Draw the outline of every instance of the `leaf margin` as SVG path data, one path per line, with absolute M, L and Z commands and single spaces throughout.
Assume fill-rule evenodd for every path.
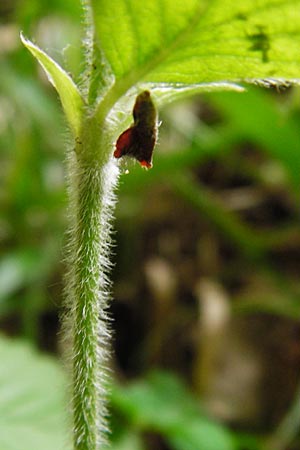
M 24 36 L 22 32 L 20 34 L 20 38 L 23 44 L 38 61 L 41 66 L 44 70 L 51 84 L 54 86 L 58 93 L 69 124 L 72 131 L 75 136 L 79 134 L 81 127 L 81 118 L 84 105 L 84 101 L 77 87 L 77 86 L 67 72 L 53 59 L 44 51 Z

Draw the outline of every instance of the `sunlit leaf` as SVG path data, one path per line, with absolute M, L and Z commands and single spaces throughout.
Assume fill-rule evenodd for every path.
M 225 0 L 187 0 L 183 1 L 165 0 L 92 0 L 98 37 L 102 48 L 115 76 L 122 84 L 140 82 L 181 84 L 185 85 L 223 81 L 251 80 L 264 78 L 277 79 L 300 79 L 300 54 L 298 45 L 300 34 L 300 0 L 245 0 L 241 1 Z

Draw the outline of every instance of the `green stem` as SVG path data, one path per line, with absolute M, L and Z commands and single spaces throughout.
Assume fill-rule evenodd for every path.
M 72 348 L 71 352 L 73 379 L 72 391 L 73 396 L 74 442 L 74 450 L 96 450 L 102 448 L 106 440 L 106 401 L 105 376 L 109 351 L 109 331 L 107 323 L 107 309 L 109 297 L 109 285 L 107 277 L 109 266 L 108 258 L 110 238 L 110 219 L 113 206 L 113 191 L 117 177 L 117 169 L 113 162 L 108 159 L 99 162 L 87 138 L 87 142 L 80 142 L 77 146 L 81 156 L 72 163 L 70 195 L 71 199 L 71 223 L 70 240 L 71 244 L 69 277 L 66 288 L 71 312 L 71 316 L 65 324 L 66 330 L 70 324 L 72 334 L 71 338 Z M 100 155 L 108 155 L 110 151 L 103 151 Z

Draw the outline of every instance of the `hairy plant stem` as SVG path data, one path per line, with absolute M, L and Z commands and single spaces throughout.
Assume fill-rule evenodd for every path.
M 99 450 L 105 442 L 106 428 L 106 399 L 105 378 L 109 348 L 109 334 L 107 311 L 109 296 L 109 284 L 107 276 L 109 265 L 108 255 L 110 239 L 110 221 L 112 210 L 114 205 L 113 192 L 117 177 L 117 169 L 114 163 L 107 158 L 98 158 L 92 143 L 88 139 L 77 144 L 77 157 L 72 156 L 70 179 L 71 219 L 69 263 L 69 275 L 66 288 L 68 299 L 68 305 L 71 313 L 65 323 L 65 327 L 71 339 L 72 385 L 72 403 L 74 427 L 73 436 L 73 450 Z M 110 151 L 104 151 L 101 155 L 108 155 Z

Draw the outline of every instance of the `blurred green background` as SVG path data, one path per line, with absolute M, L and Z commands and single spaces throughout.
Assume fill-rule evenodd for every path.
M 112 315 L 114 332 L 112 365 L 115 380 L 111 397 L 113 449 L 123 450 L 194 450 L 245 449 L 291 450 L 299 448 L 300 300 L 300 232 L 299 228 L 300 116 L 299 89 L 283 86 L 276 89 L 248 88 L 245 94 L 227 93 L 208 94 L 171 105 L 160 112 L 160 135 L 154 158 L 154 168 L 147 173 L 131 160 L 123 161 L 115 223 Z M 57 96 L 37 64 L 20 43 L 19 31 L 32 38 L 80 81 L 82 55 L 80 23 L 81 13 L 79 1 L 1 0 L 0 7 L 0 113 L 1 198 L 0 234 L 1 244 L 0 279 L 1 368 L 0 410 L 7 411 L 14 417 L 15 410 L 7 395 L 13 382 L 19 387 L 18 372 L 26 373 L 14 351 L 24 345 L 35 361 L 26 376 L 39 378 L 39 352 L 48 353 L 54 366 L 61 352 L 58 331 L 63 292 L 64 248 L 67 223 L 64 153 L 68 137 Z M 27 443 L 23 448 L 10 446 L 7 442 L 2 441 L 1 449 L 35 450 L 43 441 Z M 60 399 L 52 412 L 57 419 L 62 404 Z M 24 404 L 14 392 L 15 401 Z

